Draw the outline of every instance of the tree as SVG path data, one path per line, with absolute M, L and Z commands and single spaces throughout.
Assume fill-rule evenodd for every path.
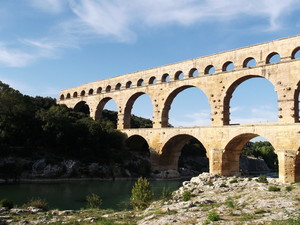
M 146 178 L 140 177 L 134 185 L 132 189 L 132 194 L 130 200 L 132 205 L 134 209 L 144 209 L 149 205 L 151 200 L 153 196 L 153 192 L 150 184 Z

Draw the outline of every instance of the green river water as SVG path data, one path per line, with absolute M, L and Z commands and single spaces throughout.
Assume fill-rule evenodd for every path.
M 30 199 L 39 197 L 47 200 L 51 209 L 58 209 L 62 210 L 71 209 L 78 209 L 86 207 L 85 197 L 90 194 L 94 193 L 100 195 L 102 199 L 102 208 L 106 209 L 111 208 L 109 209 L 122 210 L 129 206 L 129 200 L 131 195 L 131 191 L 134 181 L 71 181 L 73 182 L 53 183 L 29 184 L 0 184 L 0 199 L 5 198 L 11 200 L 16 204 L 20 206 L 25 203 Z M 160 198 L 163 187 L 167 187 L 172 191 L 178 189 L 181 185 L 183 181 L 151 181 L 152 188 L 154 192 L 154 198 Z

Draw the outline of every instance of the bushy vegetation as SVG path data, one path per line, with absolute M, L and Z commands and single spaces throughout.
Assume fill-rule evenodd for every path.
M 271 186 L 267 189 L 270 191 L 275 192 L 279 192 L 281 189 L 279 187 L 273 186 Z
M 28 201 L 28 202 L 23 205 L 24 208 L 31 207 L 33 207 L 38 208 L 44 210 L 48 210 L 48 204 L 47 200 L 40 198 L 32 198 L 32 199 Z
M 260 141 L 258 142 L 248 142 L 244 148 L 242 152 L 242 155 L 245 156 L 250 156 L 258 158 L 262 158 L 266 163 L 268 167 L 272 170 L 278 170 L 278 159 L 273 147 L 270 142 L 264 141 Z
M 268 181 L 266 175 L 262 174 L 256 179 L 257 182 L 262 183 L 268 183 Z
M 78 160 L 84 163 L 93 162 L 97 159 L 97 162 L 112 165 L 116 163 L 122 163 L 126 153 L 123 145 L 124 141 L 124 137 L 122 133 L 115 129 L 117 122 L 117 113 L 112 111 L 104 110 L 102 121 L 96 121 L 90 118 L 89 114 L 84 113 L 86 109 L 72 109 L 68 108 L 64 105 L 57 105 L 55 99 L 47 97 L 32 97 L 24 95 L 5 84 L 0 81 L 0 157 L 6 157 L 10 156 L 18 158 L 37 159 L 44 158 L 48 161 L 55 161 L 54 163 L 68 159 Z M 24 165 L 20 162 L 15 161 L 0 168 L 0 177 L 5 179 L 12 178 L 18 178 L 24 169 Z M 137 117 L 132 118 L 137 127 L 148 127 L 151 121 Z M 146 163 L 140 174 L 145 175 L 150 173 Z
M 182 196 L 182 200 L 185 201 L 189 201 L 190 200 L 192 196 L 190 191 L 184 191 L 183 195 Z
M 172 191 L 168 188 L 164 187 L 162 191 L 162 199 L 163 201 L 167 201 L 171 199 L 172 197 Z
M 0 207 L 5 207 L 10 209 L 14 207 L 14 205 L 13 201 L 7 199 L 3 199 L 1 200 L 0 201 Z
M 207 219 L 210 221 L 219 221 L 220 220 L 220 216 L 216 213 L 218 212 L 213 211 L 207 214 Z
M 87 207 L 90 208 L 100 208 L 102 204 L 102 200 L 100 196 L 96 194 L 92 193 L 91 195 L 86 196 Z
M 132 194 L 130 200 L 131 203 L 133 208 L 136 209 L 145 209 L 150 203 L 153 196 L 153 192 L 150 184 L 146 178 L 140 177 L 134 185 L 132 189 Z

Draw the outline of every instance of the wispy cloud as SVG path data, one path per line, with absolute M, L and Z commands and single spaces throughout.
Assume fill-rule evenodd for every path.
M 0 64 L 12 67 L 17 67 L 26 66 L 35 61 L 41 58 L 55 58 L 61 50 L 68 48 L 79 48 L 85 43 L 89 43 L 99 39 L 104 40 L 122 42 L 134 42 L 145 29 L 150 29 L 154 27 L 164 28 L 170 26 L 183 26 L 200 25 L 208 22 L 224 23 L 224 21 L 229 22 L 234 25 L 237 20 L 242 20 L 245 18 L 259 18 L 268 26 L 263 28 L 263 30 L 273 31 L 282 27 L 282 18 L 290 12 L 300 8 L 300 2 L 297 0 L 255 0 L 251 1 L 245 0 L 233 0 L 229 1 L 219 0 L 208 0 L 204 1 L 192 0 L 132 0 L 124 2 L 120 0 L 29 0 L 30 6 L 47 13 L 51 22 L 44 25 L 42 35 L 38 32 L 32 32 L 29 37 L 20 37 L 23 42 L 15 39 L 19 46 L 12 48 L 6 45 L 0 45 Z M 252 25 L 257 27 L 257 23 Z M 23 49 L 23 45 L 28 47 Z
M 55 14 L 59 13 L 63 11 L 65 6 L 65 0 L 31 0 L 30 3 L 32 6 L 42 10 L 46 12 Z
M 277 121 L 278 117 L 277 116 L 277 109 L 271 106 L 265 105 L 263 106 L 257 106 L 253 108 L 248 108 L 244 110 L 240 110 L 236 111 L 236 113 L 232 115 L 231 119 L 232 123 L 241 123 L 239 124 L 246 123 L 250 123 L 269 122 L 273 122 Z
M 184 115 L 180 120 L 176 119 L 171 119 L 169 123 L 176 127 L 181 127 L 179 126 L 185 127 L 202 126 L 206 126 L 211 125 L 210 117 L 210 113 L 208 110 L 204 110 L 199 112 Z M 186 118 L 186 121 L 182 120 L 182 119 Z

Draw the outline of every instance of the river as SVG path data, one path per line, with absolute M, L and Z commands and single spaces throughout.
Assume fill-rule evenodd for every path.
M 129 204 L 129 200 L 131 195 L 131 191 L 134 181 L 72 181 L 74 182 L 29 184 L 0 184 L 0 199 L 5 198 L 11 200 L 16 204 L 20 206 L 29 201 L 30 199 L 39 197 L 47 200 L 51 209 L 58 209 L 62 210 L 71 209 L 78 209 L 86 207 L 85 197 L 93 193 L 100 195 L 102 199 L 102 208 L 107 209 L 121 210 L 127 208 Z M 166 187 L 173 191 L 181 187 L 182 181 L 151 181 L 152 189 L 154 192 L 154 199 L 158 199 L 161 195 L 163 187 Z

